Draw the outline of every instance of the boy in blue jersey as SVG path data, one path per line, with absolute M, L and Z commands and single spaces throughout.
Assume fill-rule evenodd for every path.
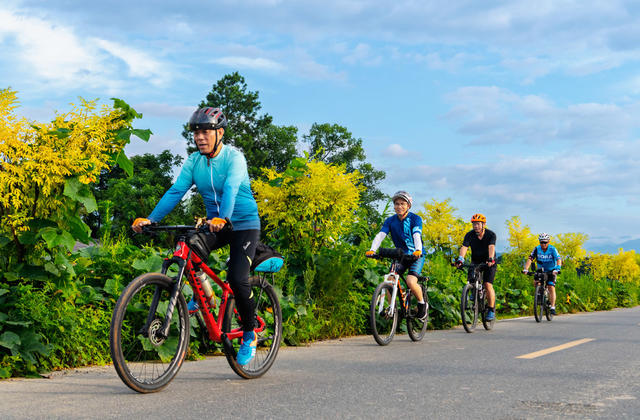
M 425 260 L 422 250 L 422 219 L 417 215 L 408 211 L 412 205 L 412 197 L 405 191 L 399 191 L 394 194 L 392 199 L 396 215 L 390 217 L 385 220 L 380 232 L 376 236 L 373 241 L 369 251 L 365 252 L 367 256 L 373 256 L 388 233 L 396 247 L 401 249 L 408 255 L 412 255 L 417 259 L 408 267 L 400 266 L 397 274 L 401 274 L 408 269 L 408 274 L 406 278 L 407 285 L 415 295 L 418 300 L 418 312 L 417 317 L 424 321 L 427 315 L 427 305 L 424 299 L 421 288 L 418 284 L 418 277 L 420 276 Z
M 256 355 L 257 336 L 254 331 L 255 305 L 248 279 L 251 261 L 254 257 L 256 246 L 260 237 L 260 222 L 257 205 L 252 195 L 245 157 L 239 150 L 222 143 L 222 139 L 227 122 L 226 118 L 220 109 L 208 107 L 196 110 L 190 119 L 189 126 L 199 151 L 191 154 L 187 159 L 175 183 L 164 195 L 147 218 L 137 218 L 131 228 L 138 233 L 142 230 L 142 226 L 162 220 L 180 201 L 194 184 L 203 198 L 207 213 L 207 223 L 211 232 L 220 232 L 215 238 L 215 243 L 208 243 L 210 249 L 216 249 L 228 244 L 230 248 L 230 258 L 228 263 L 227 280 L 234 293 L 239 313 L 243 321 L 243 341 L 237 355 L 237 362 L 241 365 L 247 364 Z M 222 230 L 228 219 L 233 223 L 233 230 Z M 214 236 L 205 235 L 205 240 L 214 241 Z M 190 309 L 193 309 L 194 302 L 190 302 Z
M 550 235 L 546 233 L 541 233 L 539 236 L 540 245 L 535 247 L 526 261 L 522 273 L 527 274 L 529 268 L 534 260 L 536 260 L 545 273 L 548 273 L 547 284 L 547 288 L 549 292 L 549 296 L 550 310 L 552 314 L 556 315 L 555 307 L 556 295 L 555 290 L 555 286 L 557 275 L 561 268 L 561 258 L 555 247 L 549 244 L 550 240 Z

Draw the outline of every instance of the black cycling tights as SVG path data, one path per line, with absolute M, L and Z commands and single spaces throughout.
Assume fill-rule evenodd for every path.
M 240 230 L 225 232 L 219 236 L 216 248 L 229 244 L 230 246 L 230 258 L 228 263 L 227 280 L 235 296 L 235 299 L 239 314 L 243 322 L 243 331 L 252 331 L 255 327 L 255 304 L 248 278 L 249 278 L 250 264 L 254 257 L 257 244 L 260 238 L 260 230 Z

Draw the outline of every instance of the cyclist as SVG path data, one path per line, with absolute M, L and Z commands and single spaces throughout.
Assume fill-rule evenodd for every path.
M 167 191 L 147 218 L 137 218 L 132 225 L 134 231 L 141 232 L 142 226 L 161 221 L 178 203 L 194 184 L 203 198 L 207 213 L 207 223 L 211 232 L 220 232 L 216 235 L 202 235 L 209 251 L 230 244 L 230 258 L 228 264 L 227 280 L 234 293 L 239 313 L 243 323 L 243 340 L 237 355 L 237 361 L 241 366 L 250 362 L 256 354 L 257 336 L 254 331 L 255 305 L 248 279 L 250 266 L 260 235 L 260 223 L 256 201 L 252 195 L 245 157 L 237 148 L 221 143 L 228 120 L 219 108 L 205 107 L 195 111 L 189 121 L 189 127 L 199 151 L 191 154 L 186 160 L 176 181 L 171 188 Z M 233 230 L 223 230 L 228 218 L 233 223 Z M 192 310 L 195 303 L 190 302 Z
M 395 246 L 403 250 L 406 255 L 413 255 L 416 259 L 412 264 L 407 267 L 401 264 L 398 269 L 398 274 L 403 274 L 408 268 L 408 274 L 406 278 L 406 283 L 418 300 L 418 312 L 417 317 L 424 321 L 427 315 L 427 304 L 424 299 L 421 288 L 418 284 L 418 278 L 421 273 L 425 260 L 422 250 L 422 219 L 417 215 L 409 211 L 412 205 L 413 199 L 406 191 L 397 191 L 392 198 L 394 206 L 395 215 L 390 217 L 385 220 L 380 231 L 375 237 L 370 248 L 365 254 L 372 257 L 380 246 L 387 234 L 391 234 L 391 238 Z
M 483 270 L 483 280 L 484 286 L 487 292 L 488 305 L 488 309 L 486 317 L 487 321 L 495 320 L 495 292 L 493 288 L 493 283 L 496 273 L 495 250 L 496 236 L 494 232 L 486 228 L 486 217 L 479 213 L 472 216 L 471 221 L 473 229 L 466 234 L 463 241 L 456 264 L 459 268 L 463 263 L 469 246 L 472 252 L 471 259 L 473 264 L 480 264 L 486 262 L 487 266 Z M 469 277 L 473 272 L 469 271 Z
M 549 293 L 550 312 L 554 315 L 556 314 L 555 307 L 556 295 L 555 290 L 555 286 L 557 275 L 561 268 L 561 258 L 558 252 L 554 246 L 549 244 L 551 236 L 546 233 L 541 233 L 538 238 L 540 245 L 536 246 L 529 256 L 523 268 L 523 273 L 527 275 L 529 267 L 535 259 L 541 266 L 544 272 L 548 273 L 547 281 L 546 282 Z

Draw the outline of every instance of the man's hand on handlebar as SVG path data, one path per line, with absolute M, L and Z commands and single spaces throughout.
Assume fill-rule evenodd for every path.
M 416 260 L 420 258 L 422 254 L 422 251 L 421 250 L 417 250 L 412 253 L 413 256 Z
M 369 250 L 365 252 L 365 256 L 370 258 L 374 256 L 375 256 L 375 251 L 371 250 Z
M 212 232 L 218 232 L 222 230 L 225 226 L 227 222 L 227 220 L 217 217 L 207 221 L 207 224 L 209 224 L 209 230 Z
M 142 232 L 142 230 L 143 226 L 152 224 L 150 220 L 146 218 L 136 218 L 132 224 L 131 228 L 135 231 L 134 232 L 138 233 Z

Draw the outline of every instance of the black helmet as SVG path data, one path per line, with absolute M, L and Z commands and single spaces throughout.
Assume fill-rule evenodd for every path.
M 214 130 L 226 127 L 227 125 L 227 120 L 220 108 L 207 107 L 205 108 L 200 108 L 193 113 L 189 121 L 189 131 L 202 130 Z

